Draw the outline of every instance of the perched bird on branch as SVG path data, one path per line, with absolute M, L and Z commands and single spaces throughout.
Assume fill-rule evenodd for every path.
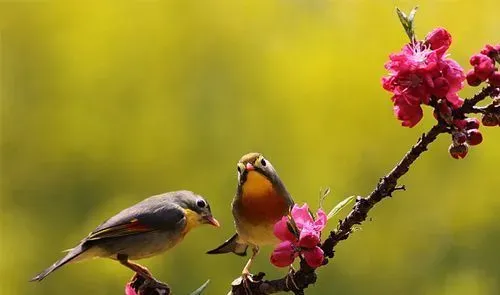
M 238 175 L 238 182 L 237 191 L 232 203 L 232 211 L 235 223 L 236 233 L 229 239 L 217 248 L 207 252 L 209 254 L 234 253 L 241 256 L 245 256 L 248 247 L 252 248 L 252 255 L 242 271 L 242 275 L 243 279 L 250 279 L 250 274 L 249 270 L 255 257 L 258 253 L 261 246 L 271 244 L 276 244 L 279 242 L 273 233 L 273 229 L 276 222 L 288 214 L 294 203 L 292 199 L 271 163 L 267 160 L 259 153 L 250 153 L 243 156 L 239 161 L 237 165 Z
M 57 269 L 66 264 L 96 257 L 109 258 L 117 260 L 122 264 L 147 279 L 164 286 L 164 284 L 156 280 L 146 268 L 129 260 L 136 260 L 157 255 L 177 245 L 191 229 L 202 224 L 209 224 L 218 227 L 219 223 L 212 215 L 208 202 L 202 197 L 190 191 L 176 191 L 166 193 L 148 198 L 120 212 L 103 223 L 94 230 L 75 247 L 69 250 L 67 255 L 34 277 L 29 281 L 40 281 Z

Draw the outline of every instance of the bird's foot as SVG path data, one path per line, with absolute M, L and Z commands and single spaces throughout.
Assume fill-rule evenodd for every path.
M 249 295 L 254 294 L 252 290 L 256 290 L 256 288 L 258 289 L 259 284 L 262 280 L 266 273 L 260 272 L 259 273 L 254 275 L 248 272 L 243 272 L 240 277 L 236 278 L 232 283 L 232 293 L 229 294 L 240 294 Z
M 168 285 L 156 279 L 152 276 L 146 278 L 140 274 L 136 273 L 132 279 L 131 285 L 136 291 L 138 295 L 168 295 L 171 293 Z
M 286 277 L 285 284 L 287 289 L 290 290 L 299 290 L 299 289 L 294 279 L 295 272 L 296 272 L 292 265 L 290 265 L 289 270 Z M 290 287 L 293 286 L 293 288 Z
M 252 294 L 251 287 L 251 283 L 254 283 L 253 276 L 250 272 L 246 271 L 243 271 L 241 277 L 241 282 L 247 294 L 251 295 Z

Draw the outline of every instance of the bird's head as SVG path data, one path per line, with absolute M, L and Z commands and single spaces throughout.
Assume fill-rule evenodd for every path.
M 187 219 L 188 225 L 190 228 L 201 224 L 209 224 L 218 227 L 220 226 L 218 221 L 214 218 L 211 212 L 210 205 L 203 197 L 190 192 L 191 193 L 181 194 L 176 203 L 183 209 Z
M 272 165 L 262 154 L 253 152 L 255 153 L 249 153 L 245 155 L 238 161 L 237 168 L 238 175 L 239 185 L 243 185 L 248 179 L 248 176 L 252 174 L 262 176 L 272 183 L 276 183 L 279 179 L 277 173 Z

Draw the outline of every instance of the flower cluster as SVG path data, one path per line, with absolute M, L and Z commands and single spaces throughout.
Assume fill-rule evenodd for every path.
M 473 55 L 470 59 L 470 63 L 474 68 L 468 71 L 466 77 L 467 81 L 470 86 L 477 86 L 486 81 L 493 86 L 500 86 L 500 73 L 495 66 L 495 62 L 500 63 L 500 44 L 494 46 L 492 45 L 487 45 L 483 48 L 479 54 Z
M 308 265 L 313 268 L 321 266 L 324 260 L 324 255 L 323 250 L 319 247 L 321 235 L 321 232 L 325 227 L 327 220 L 326 214 L 320 209 L 318 210 L 315 218 L 311 215 L 307 203 L 302 206 L 294 205 L 289 216 L 285 216 L 274 225 L 274 233 L 281 241 L 274 250 L 270 259 L 272 264 L 278 267 L 285 267 L 292 264 L 296 257 L 302 255 Z
M 490 45 L 488 44 L 481 50 L 479 54 L 476 54 L 471 57 L 470 62 L 473 68 L 469 70 L 466 77 L 467 81 L 470 86 L 478 86 L 484 82 L 488 83 L 491 87 L 496 87 L 496 94 L 494 93 L 491 97 L 496 97 L 493 105 L 498 112 L 490 112 L 483 115 L 482 120 L 482 124 L 485 126 L 500 126 L 500 72 L 494 63 L 500 64 L 500 44 L 494 45 Z
M 394 114 L 402 122 L 402 126 L 413 127 L 420 121 L 423 115 L 421 104 L 430 105 L 439 102 L 448 109 L 457 109 L 463 104 L 463 100 L 458 96 L 457 92 L 462 89 L 465 78 L 464 72 L 460 65 L 452 59 L 447 58 L 446 52 L 452 41 L 451 35 L 444 28 L 438 28 L 429 33 L 423 41 L 414 41 L 404 46 L 400 53 L 390 54 L 390 60 L 385 64 L 385 68 L 389 71 L 389 75 L 382 79 L 384 89 L 393 93 L 392 100 L 394 104 Z
M 465 157 L 467 155 L 469 146 L 477 145 L 481 143 L 483 139 L 482 135 L 478 129 L 480 126 L 479 120 L 475 118 L 467 118 L 462 120 L 455 120 L 454 123 L 455 128 L 451 131 L 452 137 L 452 143 L 449 148 L 449 152 L 452 157 L 456 159 L 460 159 Z

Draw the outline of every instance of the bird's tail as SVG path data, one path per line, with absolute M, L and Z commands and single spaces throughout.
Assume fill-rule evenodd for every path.
M 236 234 L 226 241 L 220 246 L 214 249 L 207 252 L 207 254 L 220 254 L 229 253 L 231 252 L 237 255 L 242 256 L 246 256 L 246 253 L 248 246 L 247 244 L 239 242 L 239 237 L 237 233 Z
M 77 259 L 81 254 L 85 252 L 88 248 L 83 246 L 82 244 L 81 244 L 70 250 L 68 254 L 61 259 L 56 262 L 52 265 L 41 272 L 31 279 L 30 278 L 30 282 L 37 281 L 41 281 L 47 276 L 54 271 L 66 264 L 70 262 L 73 262 L 81 259 Z

